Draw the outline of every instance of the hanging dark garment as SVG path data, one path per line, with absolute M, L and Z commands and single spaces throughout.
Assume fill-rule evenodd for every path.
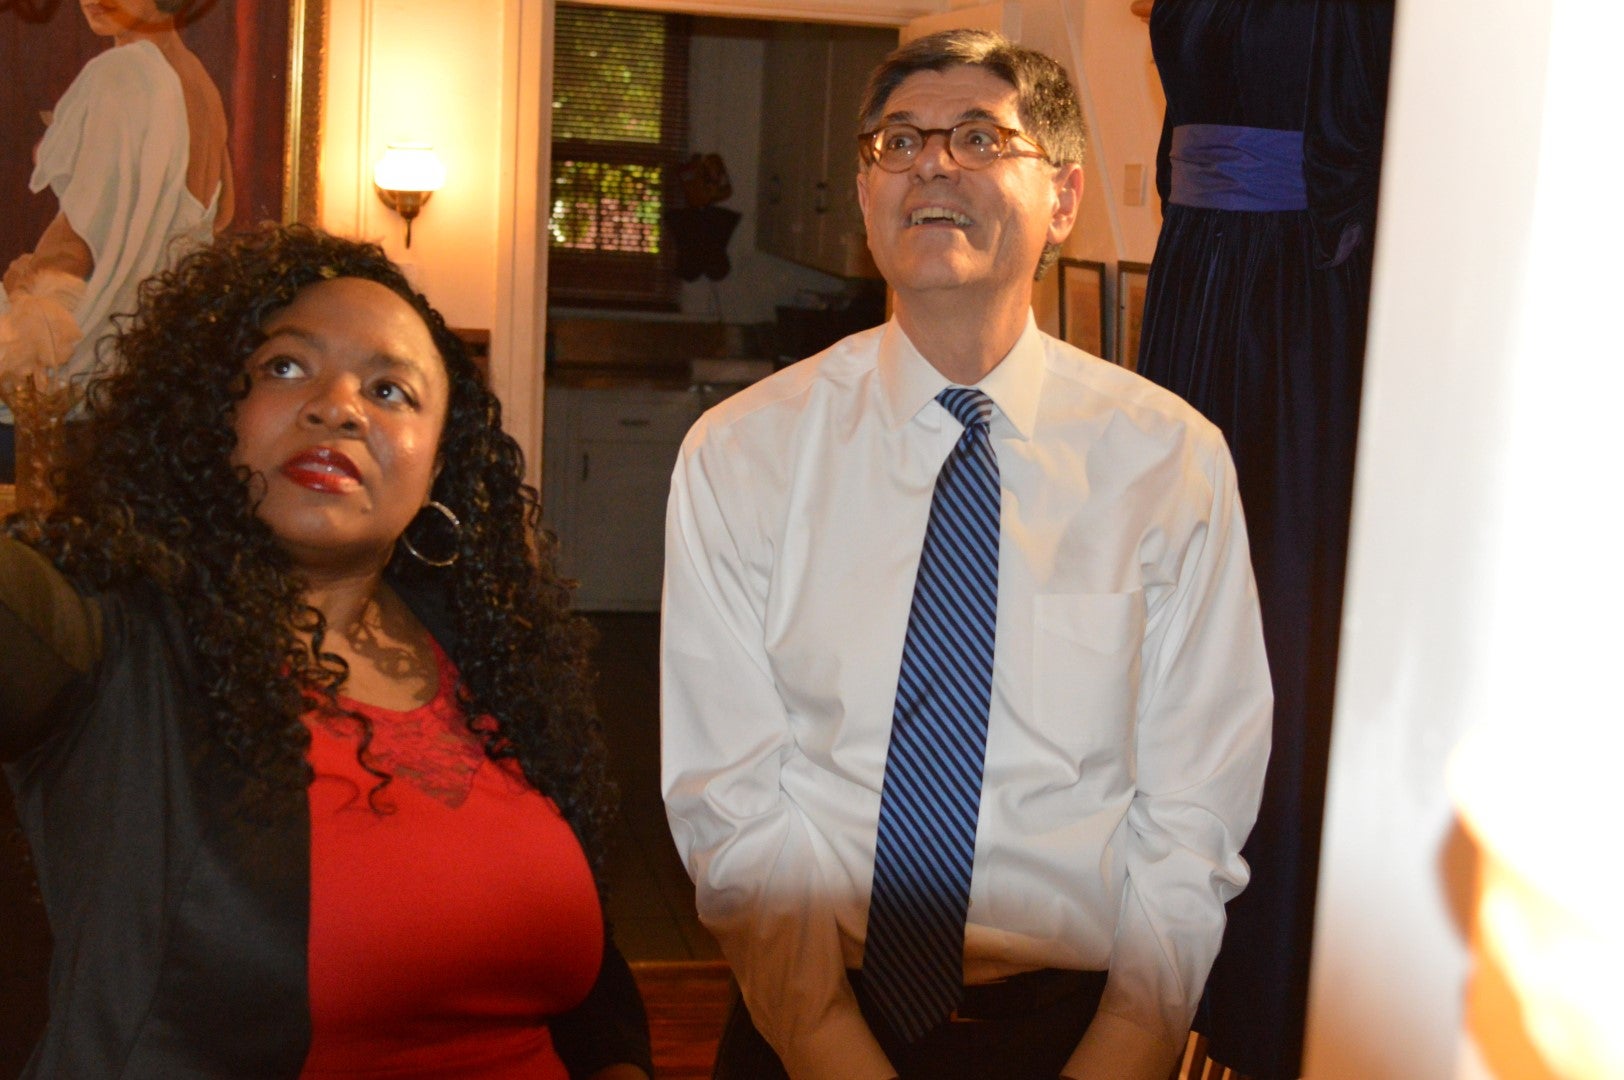
M 1234 454 L 1258 583 L 1276 699 L 1273 747 L 1259 821 L 1243 853 L 1253 871 L 1250 885 L 1228 908 L 1228 928 L 1196 1020 L 1216 1060 L 1258 1080 L 1288 1080 L 1300 1074 L 1315 891 L 1337 655 L 1393 9 L 1391 0 L 1156 0 L 1151 21 L 1152 44 L 1168 103 L 1157 169 L 1164 219 L 1150 274 L 1137 370 L 1189 400 L 1224 431 Z

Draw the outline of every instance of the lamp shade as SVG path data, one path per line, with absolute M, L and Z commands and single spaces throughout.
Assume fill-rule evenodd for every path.
M 374 178 L 375 184 L 380 190 L 400 192 L 431 192 L 439 190 L 444 184 L 446 177 L 445 167 L 431 145 L 424 143 L 395 143 L 388 146 L 384 154 L 375 165 Z

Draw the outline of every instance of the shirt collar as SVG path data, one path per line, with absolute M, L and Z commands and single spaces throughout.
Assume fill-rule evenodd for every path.
M 1024 440 L 1032 436 L 1046 368 L 1043 339 L 1029 310 L 1025 328 L 1005 357 L 976 386 L 992 399 L 1017 436 Z M 879 385 L 891 428 L 900 428 L 914 418 L 939 392 L 952 384 L 921 355 L 894 318 L 886 326 L 880 342 L 878 358 Z

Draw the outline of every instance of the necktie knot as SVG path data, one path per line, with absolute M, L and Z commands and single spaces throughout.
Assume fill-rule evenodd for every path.
M 989 425 L 995 405 L 992 399 L 980 390 L 964 387 L 949 387 L 938 394 L 936 400 L 967 428 L 977 425 Z

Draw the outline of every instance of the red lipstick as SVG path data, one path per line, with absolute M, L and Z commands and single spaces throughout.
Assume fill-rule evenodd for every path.
M 315 447 L 292 456 L 281 466 L 281 473 L 296 484 L 318 492 L 339 493 L 350 491 L 360 486 L 361 479 L 359 470 L 351 460 L 339 451 L 326 447 Z

